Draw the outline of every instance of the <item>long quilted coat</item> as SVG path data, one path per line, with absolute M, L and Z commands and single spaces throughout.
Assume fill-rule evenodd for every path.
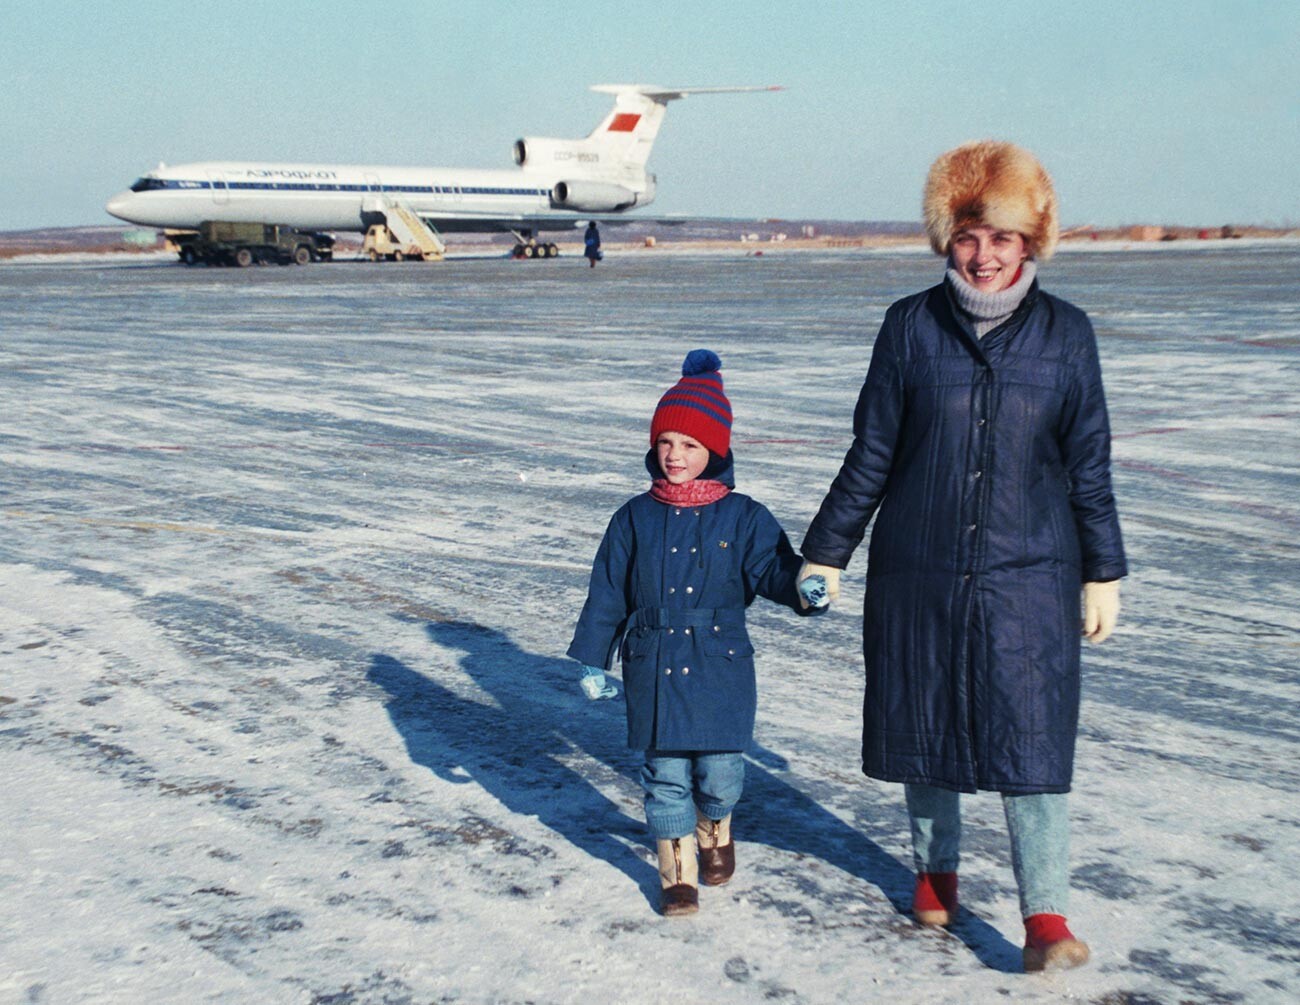
M 1079 708 L 1080 583 L 1121 578 L 1127 571 L 1110 479 L 1109 429 L 1095 338 L 1085 313 L 1039 290 L 1036 282 L 1010 319 L 978 340 L 959 312 L 946 283 L 895 303 L 886 314 L 855 411 L 853 443 L 805 539 L 802 552 L 809 561 L 844 568 L 879 506 L 870 542 L 864 625 L 866 680 L 862 757 L 864 773 L 883 780 L 924 783 L 960 791 L 993 790 L 1011 794 L 1069 791 Z
M 611 519 L 594 562 L 589 590 L 568 655 L 587 665 L 609 668 L 620 650 L 627 709 L 629 747 L 640 750 L 741 751 L 751 741 L 756 709 L 754 651 L 745 626 L 745 608 L 759 595 L 799 611 L 796 584 L 801 561 L 779 525 L 766 508 L 746 495 L 732 492 L 712 504 L 695 507 L 666 505 L 645 492 L 622 506 Z M 717 479 L 730 484 L 730 465 Z

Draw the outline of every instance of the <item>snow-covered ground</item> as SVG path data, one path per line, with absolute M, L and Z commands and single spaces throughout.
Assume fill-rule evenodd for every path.
M 798 542 L 838 465 L 872 338 L 888 302 L 937 279 L 939 261 L 912 253 L 672 256 L 612 254 L 594 271 L 579 259 L 218 271 L 151 262 L 0 267 L 0 517 L 0 835 L 0 1002 L 812 1002 L 1292 1002 L 1300 998 L 1300 712 L 1300 360 L 1299 247 L 1283 244 L 1061 256 L 1043 270 L 1045 286 L 1090 311 L 1099 332 L 1115 431 L 1116 484 L 1132 564 L 1120 634 L 1088 652 L 1074 808 L 1072 925 L 1095 952 L 1087 969 L 1047 976 L 1018 973 L 1021 930 L 998 797 L 967 797 L 962 922 L 948 935 L 909 923 L 910 857 L 900 790 L 858 772 L 862 554 L 848 571 L 841 607 L 814 622 L 756 605 L 750 620 L 760 659 L 759 733 L 736 822 L 740 869 L 729 887 L 703 890 L 698 917 L 664 920 L 619 702 L 586 703 L 563 656 L 607 516 L 642 485 L 648 414 L 690 347 L 718 350 L 733 403 L 739 487 L 766 503 Z

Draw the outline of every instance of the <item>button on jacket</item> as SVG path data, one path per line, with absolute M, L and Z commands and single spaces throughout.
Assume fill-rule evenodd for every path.
M 796 584 L 801 561 L 769 510 L 746 495 L 732 492 L 715 502 L 695 508 L 666 505 L 646 493 L 629 500 L 612 518 L 595 558 L 588 596 L 567 654 L 588 665 L 609 667 L 617 650 L 621 653 L 627 706 L 629 747 L 641 750 L 740 751 L 751 741 L 756 709 L 754 653 L 745 625 L 745 608 L 759 595 L 799 611 Z
M 1079 707 L 1080 583 L 1120 578 L 1127 570 L 1110 477 L 1110 435 L 1094 332 L 1084 312 L 1039 290 L 1036 282 L 1011 318 L 979 340 L 959 313 L 946 283 L 895 303 L 886 314 L 856 408 L 853 443 L 803 543 L 809 561 L 844 568 L 879 506 L 869 548 L 864 628 L 865 682 L 863 771 L 879 779 L 1014 793 L 1069 791 Z

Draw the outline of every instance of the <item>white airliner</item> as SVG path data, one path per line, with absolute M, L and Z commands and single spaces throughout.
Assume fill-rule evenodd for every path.
M 397 202 L 442 232 L 508 232 L 526 240 L 539 230 L 569 230 L 594 219 L 608 223 L 632 208 L 648 205 L 655 197 L 655 176 L 645 171 L 648 157 L 663 120 L 667 103 L 694 94 L 781 90 L 777 87 L 666 88 L 646 85 L 596 85 L 591 90 L 614 95 L 614 107 L 590 135 L 581 139 L 525 137 L 514 142 L 515 169 L 487 170 L 383 166 L 228 162 L 205 162 L 171 166 L 160 165 L 106 203 L 107 212 L 131 223 L 178 229 L 194 228 L 208 220 L 275 223 L 311 231 L 361 231 L 384 218 L 386 210 Z

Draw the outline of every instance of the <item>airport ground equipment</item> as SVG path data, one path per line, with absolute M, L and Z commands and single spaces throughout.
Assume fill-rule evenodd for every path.
M 384 223 L 373 223 L 367 228 L 361 252 L 372 261 L 433 260 L 442 260 L 445 256 L 446 247 L 437 232 L 408 207 L 401 203 L 386 200 L 380 211 L 384 217 Z
M 272 263 L 305 265 L 313 261 L 329 261 L 332 257 L 334 240 L 330 235 L 304 231 L 276 224 L 220 221 L 207 220 L 200 223 L 197 232 L 168 234 L 168 238 L 177 248 L 180 259 L 186 264 L 230 265 L 244 267 L 254 264 Z

